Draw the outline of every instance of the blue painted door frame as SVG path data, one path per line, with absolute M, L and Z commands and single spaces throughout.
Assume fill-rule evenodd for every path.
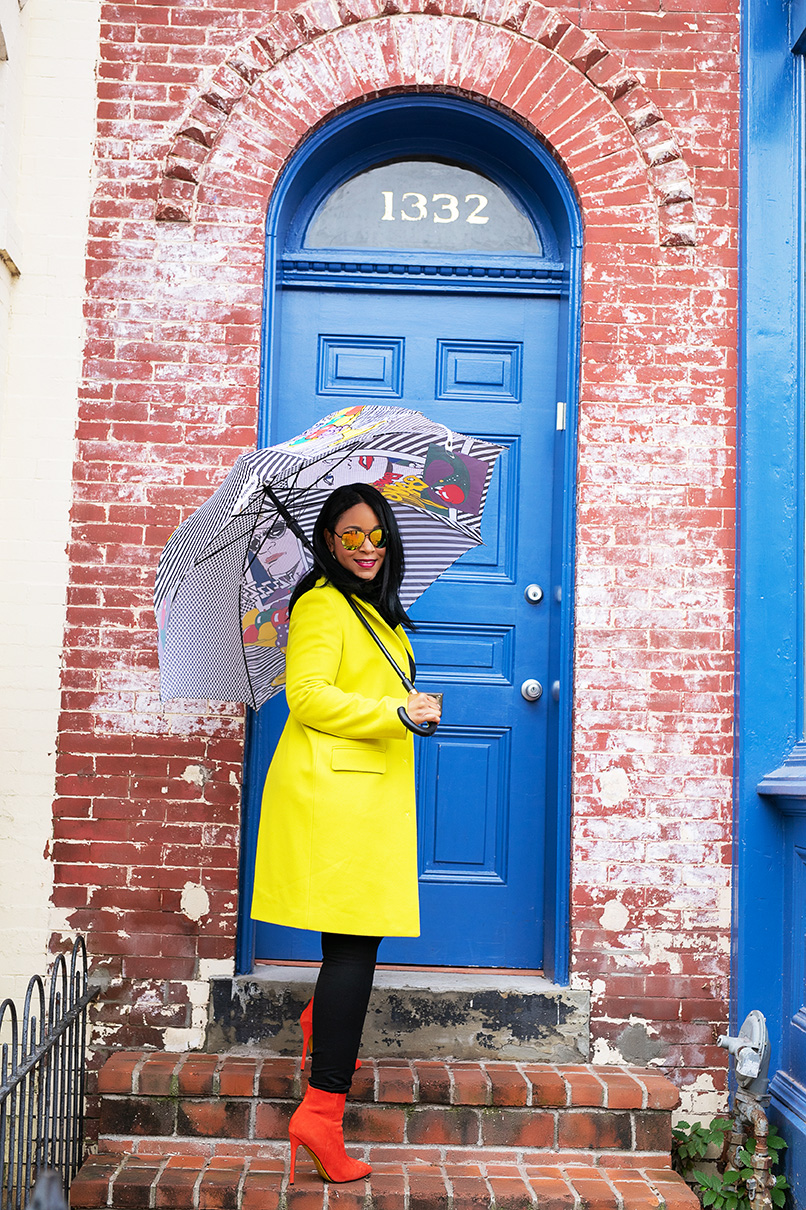
M 287 255 L 295 249 L 316 202 L 365 166 L 411 154 L 460 161 L 505 183 L 512 194 L 528 205 L 528 199 L 541 199 L 531 210 L 547 241 L 547 253 L 563 266 L 561 285 L 561 357 L 567 369 L 564 383 L 559 384 L 566 403 L 566 428 L 557 503 L 562 517 L 563 537 L 551 579 L 559 589 L 562 602 L 558 622 L 563 660 L 558 672 L 562 690 L 553 737 L 559 753 L 556 784 L 552 785 L 546 836 L 547 922 L 545 933 L 545 968 L 559 983 L 567 981 L 570 856 L 570 825 L 571 677 L 576 404 L 578 361 L 580 222 L 574 198 L 562 172 L 542 147 L 518 126 L 486 107 L 448 97 L 405 95 L 376 102 L 338 117 L 306 142 L 285 171 L 275 191 L 268 214 L 260 443 L 268 444 L 271 412 L 276 399 L 279 330 L 277 301 L 284 273 L 294 272 Z M 248 916 L 253 873 L 251 862 L 263 774 L 258 755 L 257 731 L 265 724 L 250 712 L 247 723 L 237 969 L 251 971 L 254 958 L 254 927 Z M 407 259 L 396 252 L 395 261 Z
M 738 668 L 736 726 L 735 830 L 732 1013 L 735 1027 L 751 1009 L 761 1009 L 767 1018 L 772 1043 L 773 1115 L 789 1143 L 787 1165 L 798 1206 L 806 1205 L 806 1079 L 803 953 L 806 942 L 806 762 L 804 736 L 803 546 L 804 530 L 802 311 L 802 59 L 806 21 L 806 0 L 781 5 L 777 0 L 743 0 L 742 250 L 740 307 Z

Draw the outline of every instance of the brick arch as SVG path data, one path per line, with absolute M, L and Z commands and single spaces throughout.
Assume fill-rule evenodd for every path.
M 694 197 L 688 170 L 670 127 L 628 68 L 596 37 L 533 0 L 454 0 L 452 15 L 434 12 L 434 0 L 416 0 L 402 13 L 395 0 L 321 0 L 309 0 L 289 13 L 276 14 L 269 28 L 238 48 L 195 101 L 172 144 L 160 185 L 156 216 L 160 222 L 191 222 L 212 206 L 261 207 L 262 213 L 279 169 L 307 132 L 345 105 L 387 92 L 423 87 L 474 96 L 505 109 L 534 129 L 563 163 L 578 192 L 587 225 L 611 225 L 617 217 L 631 226 L 652 224 L 662 246 L 692 246 L 695 242 Z M 231 171 L 236 163 L 241 174 L 236 191 Z

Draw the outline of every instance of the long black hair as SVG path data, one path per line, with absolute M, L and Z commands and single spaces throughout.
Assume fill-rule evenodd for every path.
M 304 575 L 295 588 L 289 604 L 289 614 L 301 596 L 315 586 L 322 575 L 345 596 L 353 595 L 372 604 L 392 628 L 400 624 L 413 631 L 414 626 L 400 603 L 399 593 L 405 569 L 403 546 L 395 514 L 385 497 L 371 484 L 355 483 L 336 488 L 323 504 L 313 530 L 312 543 L 316 558 L 312 569 Z M 386 556 L 377 575 L 370 581 L 363 581 L 342 566 L 328 548 L 325 532 L 334 534 L 340 517 L 350 508 L 361 503 L 368 505 L 373 511 L 386 534 Z

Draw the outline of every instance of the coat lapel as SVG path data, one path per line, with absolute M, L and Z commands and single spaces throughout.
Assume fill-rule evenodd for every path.
M 394 630 L 385 621 L 374 606 L 354 596 L 353 600 L 363 612 L 379 637 L 395 660 L 400 664 L 404 671 L 408 672 L 407 664 L 409 655 L 413 658 L 413 651 L 407 635 L 400 626 Z

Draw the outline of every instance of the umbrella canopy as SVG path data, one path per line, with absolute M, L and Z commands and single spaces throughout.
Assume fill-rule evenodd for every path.
M 493 467 L 502 447 L 454 432 L 407 408 L 366 405 L 340 409 L 290 441 L 240 456 L 232 470 L 210 499 L 174 532 L 159 559 L 154 598 L 158 626 L 162 698 L 211 698 L 222 701 L 243 701 L 257 709 L 284 685 L 289 599 L 296 584 L 313 563 L 310 552 L 284 520 L 270 491 L 310 538 L 320 508 L 335 487 L 356 482 L 372 484 L 389 500 L 396 514 L 405 550 L 406 570 L 400 596 L 407 609 L 438 576 L 466 551 L 481 543 L 480 524 Z

